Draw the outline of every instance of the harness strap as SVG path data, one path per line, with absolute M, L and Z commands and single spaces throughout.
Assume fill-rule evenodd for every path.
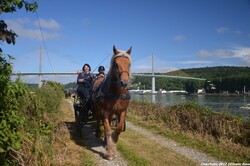
M 101 83 L 97 89 L 92 93 L 96 94 L 95 99 L 97 100 L 101 98 L 106 98 L 114 100 L 127 100 L 131 99 L 131 95 L 129 93 L 127 94 L 120 94 L 104 93 L 103 91 L 104 87 L 104 83 L 107 78 L 108 80 L 108 77 L 105 77 L 105 78 Z
M 127 94 L 119 94 L 115 95 L 110 93 L 106 94 L 104 94 L 101 90 L 101 93 L 100 91 L 96 97 L 96 99 L 105 98 L 116 100 L 127 100 L 131 99 L 131 95 L 129 93 Z

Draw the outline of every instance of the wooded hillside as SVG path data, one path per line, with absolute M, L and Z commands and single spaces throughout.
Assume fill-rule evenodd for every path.
M 216 67 L 192 68 L 187 69 L 183 69 L 166 73 L 155 73 L 158 74 L 177 76 L 184 76 L 191 77 L 204 78 L 208 81 L 186 80 L 182 79 L 164 78 L 156 78 L 156 90 L 162 89 L 169 90 L 182 89 L 187 91 L 191 93 L 195 92 L 199 89 L 204 88 L 207 92 L 216 93 L 224 92 L 226 91 L 230 93 L 234 93 L 236 92 L 243 93 L 245 86 L 245 92 L 250 91 L 250 67 L 243 67 L 221 66 Z M 135 77 L 133 84 L 133 88 L 140 87 L 140 89 L 151 89 L 151 78 L 139 77 Z M 213 85 L 216 89 L 211 89 Z

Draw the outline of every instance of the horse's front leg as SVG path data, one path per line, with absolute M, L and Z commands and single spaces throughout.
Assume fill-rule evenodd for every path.
M 112 160 L 114 158 L 115 154 L 114 148 L 113 146 L 113 142 L 111 136 L 111 129 L 109 120 L 108 116 L 104 116 L 104 126 L 106 142 L 106 151 L 105 158 L 109 160 Z
M 115 130 L 116 131 L 112 133 L 112 138 L 115 143 L 118 141 L 119 136 L 123 129 L 124 121 L 125 123 L 126 114 L 127 110 L 121 112 L 119 122 Z

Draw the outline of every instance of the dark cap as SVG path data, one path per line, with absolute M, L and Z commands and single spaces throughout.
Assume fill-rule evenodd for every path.
M 106 71 L 105 70 L 104 66 L 99 66 L 98 71 L 98 72 L 102 71 Z

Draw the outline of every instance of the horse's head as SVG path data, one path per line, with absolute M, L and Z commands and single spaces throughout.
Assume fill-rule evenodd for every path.
M 131 76 L 130 70 L 131 62 L 132 61 L 130 56 L 131 50 L 132 52 L 132 47 L 127 51 L 123 51 L 117 50 L 115 46 L 113 46 L 113 50 L 114 54 L 112 59 L 111 64 L 112 73 L 116 80 L 117 84 L 124 88 L 126 88 L 130 80 Z

